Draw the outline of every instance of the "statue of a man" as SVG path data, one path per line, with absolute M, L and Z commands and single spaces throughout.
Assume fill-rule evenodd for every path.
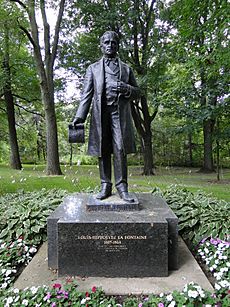
M 80 104 L 73 121 L 73 125 L 79 124 L 85 121 L 91 105 L 91 117 L 88 147 L 88 155 L 99 156 L 99 165 L 101 184 L 101 189 L 96 198 L 101 200 L 109 197 L 112 193 L 111 170 L 111 154 L 113 154 L 113 162 L 115 182 L 115 186 L 119 195 L 124 201 L 133 202 L 134 200 L 128 192 L 127 171 L 127 154 L 135 152 L 134 132 L 132 120 L 130 102 L 138 98 L 139 94 L 139 90 L 132 69 L 125 64 L 116 56 L 119 48 L 119 38 L 116 32 L 108 31 L 103 34 L 100 40 L 100 44 L 103 56 L 99 61 L 89 66 L 86 72 L 83 90 L 81 96 Z

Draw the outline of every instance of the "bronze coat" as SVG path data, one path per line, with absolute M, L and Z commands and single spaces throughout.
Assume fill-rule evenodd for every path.
M 82 119 L 85 121 L 91 105 L 92 103 L 88 148 L 88 155 L 101 157 L 102 143 L 102 134 L 101 115 L 103 111 L 102 108 L 104 85 L 104 62 L 103 58 L 101 60 L 89 66 L 86 73 L 79 107 L 75 116 Z M 120 74 L 120 80 L 130 85 L 130 93 L 129 97 L 119 94 L 118 99 L 118 108 L 120 120 L 120 124 L 123 143 L 123 149 L 125 154 L 131 153 L 135 152 L 135 143 L 133 126 L 131 112 L 130 102 L 139 97 L 139 90 L 132 69 L 126 64 L 119 60 Z M 111 146 L 111 139 L 107 146 Z

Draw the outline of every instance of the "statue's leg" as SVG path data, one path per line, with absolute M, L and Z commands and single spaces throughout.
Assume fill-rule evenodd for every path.
M 99 164 L 99 168 L 101 184 L 101 188 L 100 193 L 95 197 L 98 199 L 104 199 L 110 196 L 111 196 L 112 192 L 111 173 L 111 135 L 110 122 L 110 118 L 109 113 L 106 107 L 105 105 L 102 120 L 102 156 L 98 158 Z
M 99 167 L 101 183 L 101 189 L 99 193 L 96 197 L 98 199 L 104 199 L 110 196 L 111 196 L 112 192 L 111 173 L 111 155 L 105 155 L 107 156 L 100 157 L 99 160 Z
M 122 199 L 129 202 L 133 202 L 135 200 L 128 193 L 127 172 L 127 156 L 124 152 L 123 147 L 122 135 L 121 132 L 119 119 L 119 115 L 117 107 L 113 107 L 112 109 L 111 107 L 111 129 L 112 133 L 113 155 L 113 161 L 114 169 L 115 185 L 117 190 L 119 194 Z

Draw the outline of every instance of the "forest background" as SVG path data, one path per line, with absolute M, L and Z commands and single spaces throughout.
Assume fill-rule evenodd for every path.
M 87 144 L 79 145 L 68 144 L 68 125 L 72 120 L 79 102 L 79 94 L 87 66 L 101 57 L 99 38 L 106 30 L 115 30 L 120 35 L 120 48 L 119 57 L 133 68 L 141 90 L 141 99 L 132 103 L 132 112 L 135 125 L 138 153 L 129 157 L 129 164 L 141 166 L 143 175 L 154 175 L 156 167 L 167 166 L 198 167 L 201 172 L 217 172 L 218 179 L 222 169 L 230 166 L 230 116 L 228 86 L 229 60 L 229 29 L 227 25 L 227 14 L 229 6 L 226 0 L 201 1 L 189 0 L 162 1 L 132 0 L 122 1 L 104 0 L 74 1 L 70 0 L 38 1 L 0 0 L 0 129 L 0 163 L 5 164 L 9 163 L 12 169 L 22 169 L 22 164 L 46 164 L 47 175 L 61 175 L 61 164 L 97 164 L 97 159 L 86 156 Z M 86 124 L 86 137 L 88 132 L 89 118 Z

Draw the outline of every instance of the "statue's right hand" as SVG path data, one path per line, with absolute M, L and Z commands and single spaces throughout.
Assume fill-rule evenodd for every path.
M 84 123 L 84 120 L 82 118 L 76 117 L 75 117 L 72 122 L 72 125 L 75 126 L 78 124 L 83 123 Z

